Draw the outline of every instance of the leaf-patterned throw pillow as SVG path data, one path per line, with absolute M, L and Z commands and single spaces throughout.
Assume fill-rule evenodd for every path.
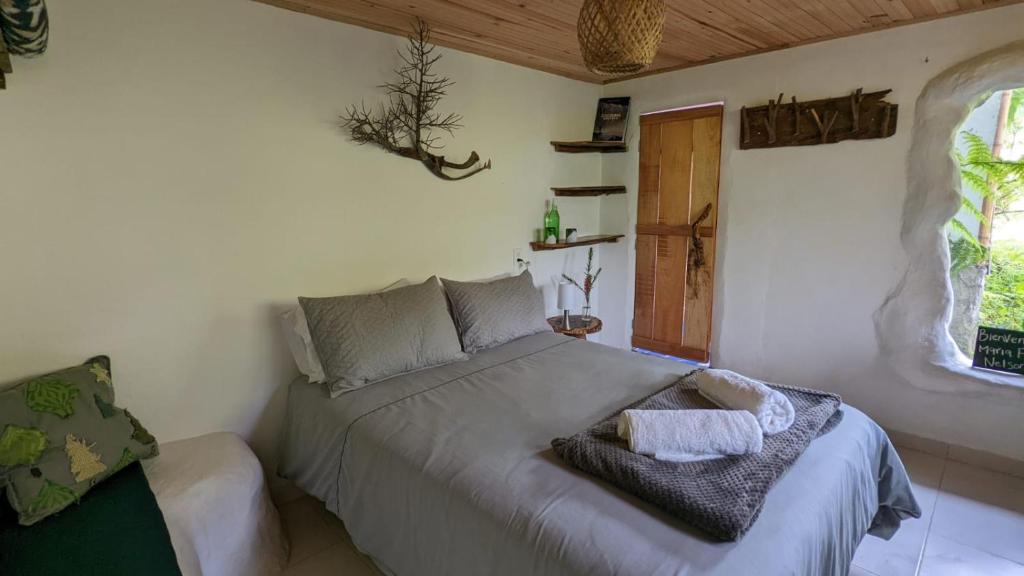
M 30 525 L 72 504 L 94 486 L 136 460 L 155 456 L 158 451 L 156 440 L 129 412 L 115 406 L 109 358 L 102 356 L 88 360 L 85 364 L 36 378 L 0 391 L 0 486 L 6 485 L 7 496 L 22 525 Z

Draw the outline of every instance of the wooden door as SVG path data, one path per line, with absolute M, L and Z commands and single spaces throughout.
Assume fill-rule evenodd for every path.
M 635 299 L 632 346 L 701 362 L 709 361 L 711 335 L 721 142 L 722 106 L 710 106 L 641 116 L 640 163 L 637 225 Z

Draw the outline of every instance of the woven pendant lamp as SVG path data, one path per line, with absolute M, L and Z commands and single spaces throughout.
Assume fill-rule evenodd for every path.
M 662 39 L 665 11 L 664 0 L 585 0 L 578 19 L 578 40 L 587 68 L 595 73 L 603 75 L 622 75 L 636 73 L 644 70 L 652 63 Z

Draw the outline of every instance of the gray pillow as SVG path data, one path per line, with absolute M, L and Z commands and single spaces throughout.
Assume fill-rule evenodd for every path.
M 453 323 L 448 311 L 443 291 L 435 276 L 424 283 L 381 293 L 327 298 L 298 298 L 306 317 L 313 342 L 324 369 L 327 385 L 332 397 L 398 374 L 464 359 Z
M 448 296 L 465 351 L 471 353 L 490 348 L 521 337 L 552 330 L 545 319 L 543 297 L 540 291 L 534 286 L 532 277 L 528 271 L 514 277 L 488 282 L 461 282 L 443 279 L 443 283 Z

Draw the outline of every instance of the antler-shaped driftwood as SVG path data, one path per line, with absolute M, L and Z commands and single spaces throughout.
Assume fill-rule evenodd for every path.
M 404 64 L 396 70 L 399 80 L 381 86 L 387 93 L 389 99 L 376 110 L 368 109 L 364 104 L 359 107 L 350 107 L 342 120 L 342 126 L 349 130 L 351 138 L 359 144 L 374 144 L 390 152 L 404 157 L 418 160 L 436 176 L 446 180 L 462 180 L 491 167 L 490 160 L 479 166 L 479 156 L 474 150 L 465 162 L 458 163 L 446 160 L 444 156 L 432 152 L 440 149 L 439 137 L 430 132 L 435 129 L 451 134 L 461 126 L 461 116 L 454 114 L 442 115 L 434 110 L 454 82 L 446 77 L 439 77 L 430 70 L 442 56 L 434 53 L 435 47 L 429 43 L 430 29 L 424 21 L 417 19 L 406 52 L 398 52 Z M 444 169 L 471 171 L 455 176 L 447 174 Z
M 713 207 L 709 202 L 702 210 L 691 225 L 691 251 L 690 253 L 692 269 L 698 270 L 704 266 L 706 262 L 704 250 L 704 245 L 699 233 L 700 226 L 705 219 L 710 215 Z
M 706 266 L 706 257 L 703 240 L 700 236 L 700 228 L 703 221 L 709 217 L 713 208 L 712 204 L 708 202 L 691 225 L 690 250 L 688 255 L 689 263 L 687 270 L 688 279 L 686 284 L 690 287 L 692 298 L 699 298 L 701 279 L 708 277 Z

